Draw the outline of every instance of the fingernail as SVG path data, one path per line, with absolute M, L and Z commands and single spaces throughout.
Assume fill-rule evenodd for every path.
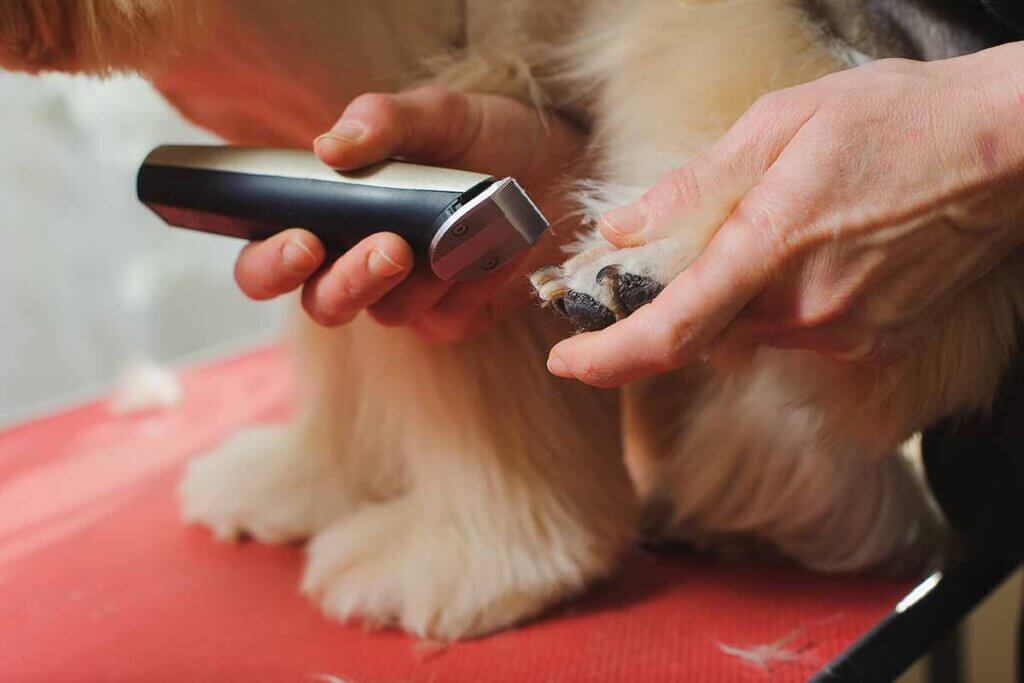
M 358 121 L 347 120 L 338 122 L 332 129 L 329 134 L 346 142 L 357 142 L 366 134 L 366 127 Z
M 637 239 L 636 233 L 640 232 L 645 227 L 646 221 L 646 213 L 639 204 L 631 204 L 605 213 L 599 220 L 601 227 L 624 241 L 633 241 Z
M 333 155 L 339 154 L 351 145 L 358 142 L 365 133 L 365 126 L 356 122 L 342 122 L 329 132 L 321 135 L 314 140 L 314 149 L 322 154 Z
M 286 266 L 296 272 L 307 272 L 316 266 L 316 256 L 312 250 L 298 238 L 294 238 L 285 243 L 282 249 L 282 258 Z
M 560 356 L 551 354 L 547 362 L 547 368 L 550 373 L 556 376 L 565 378 L 569 376 L 569 370 L 567 365 L 563 359 Z
M 369 255 L 367 261 L 367 269 L 374 276 L 382 278 L 390 278 L 406 270 L 404 266 L 395 261 L 379 250 L 372 250 Z
M 322 156 L 335 157 L 342 153 L 350 144 L 330 134 L 325 134 L 315 139 L 314 144 L 314 149 L 318 155 Z

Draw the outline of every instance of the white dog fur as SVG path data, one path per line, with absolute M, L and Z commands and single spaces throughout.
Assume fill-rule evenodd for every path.
M 302 589 L 330 615 L 395 625 L 426 637 L 459 638 L 485 634 L 523 621 L 610 572 L 638 534 L 642 507 L 655 511 L 661 532 L 711 546 L 749 538 L 813 569 L 853 571 L 916 563 L 936 550 L 941 524 L 898 448 L 917 430 L 948 414 L 986 408 L 1015 346 L 1014 328 L 1024 306 L 1024 267 L 1008 261 L 961 295 L 952 307 L 923 331 L 920 353 L 889 367 L 867 369 L 796 351 L 758 350 L 746 361 L 720 368 L 698 365 L 608 393 L 552 378 L 543 367 L 547 349 L 565 333 L 564 323 L 533 307 L 516 312 L 491 334 L 452 346 L 427 346 L 406 330 L 382 328 L 364 317 L 339 330 L 323 330 L 297 315 L 295 340 L 304 412 L 289 427 L 252 429 L 189 465 L 181 488 L 184 516 L 228 540 L 247 534 L 267 543 L 311 538 Z M 433 80 L 452 87 L 512 95 L 591 123 L 593 164 L 579 194 L 589 216 L 625 202 L 708 146 L 760 96 L 846 67 L 797 2 L 782 0 L 606 0 L 489 2 L 433 0 L 431 13 L 467 12 L 462 49 L 439 55 L 435 47 L 379 45 L 381 52 L 401 50 L 435 69 Z M 730 205 L 725 196 L 704 215 L 643 248 L 613 251 L 592 234 L 582 235 L 574 257 L 539 285 L 542 299 L 567 286 L 602 300 L 595 272 L 611 262 L 664 283 L 690 263 L 717 228 Z M 121 11 L 132 0 L 88 0 L 97 13 Z M 332 39 L 342 46 L 358 22 L 339 26 Z M 405 7 L 432 3 L 395 3 L 391 20 L 401 24 Z M 155 13 L 161 1 L 139 2 Z

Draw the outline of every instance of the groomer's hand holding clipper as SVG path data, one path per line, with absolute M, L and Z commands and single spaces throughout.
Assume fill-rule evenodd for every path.
M 529 300 L 529 289 L 519 277 L 532 261 L 540 262 L 569 230 L 551 230 L 529 253 L 487 277 L 465 284 L 439 279 L 426 264 L 414 264 L 412 247 L 382 224 L 380 232 L 364 239 L 325 268 L 325 249 L 318 238 L 304 229 L 291 229 L 245 247 L 237 260 L 235 275 L 240 288 L 253 299 L 269 299 L 302 288 L 302 305 L 319 324 L 334 326 L 347 323 L 364 309 L 380 323 L 393 326 L 407 325 L 431 341 L 452 342 L 486 330 L 508 309 Z M 535 110 L 516 100 L 498 96 L 463 94 L 432 86 L 395 94 L 365 94 L 352 101 L 332 129 L 315 140 L 315 153 L 325 163 L 340 170 L 352 170 L 395 156 L 415 162 L 514 177 L 554 222 L 564 212 L 558 190 L 569 165 L 577 158 L 583 143 L 583 133 L 554 117 L 542 119 Z

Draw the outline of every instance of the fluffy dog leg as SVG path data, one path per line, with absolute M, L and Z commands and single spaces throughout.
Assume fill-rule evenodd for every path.
M 936 522 L 919 486 L 900 459 L 889 457 L 920 423 L 901 416 L 897 424 L 876 411 L 855 426 L 843 423 L 864 415 L 863 404 L 875 377 L 862 371 L 860 384 L 850 385 L 855 372 L 807 355 L 768 352 L 743 367 L 714 373 L 696 368 L 627 389 L 626 457 L 641 489 L 655 498 L 658 519 L 647 519 L 691 540 L 720 541 L 724 535 L 753 537 L 812 567 L 835 570 L 874 567 L 926 552 Z M 825 75 L 843 67 L 809 26 L 798 4 L 777 0 L 735 3 L 641 1 L 603 4 L 570 52 L 570 75 L 593 90 L 598 180 L 587 185 L 581 198 L 590 214 L 636 199 L 638 191 L 710 146 L 763 94 Z M 581 242 L 580 253 L 558 268 L 545 270 L 533 280 L 539 295 L 569 316 L 579 329 L 597 329 L 633 312 L 694 260 L 738 200 L 737 188 L 696 187 L 696 199 L 641 246 L 616 250 L 592 241 Z M 922 383 L 920 377 L 904 376 L 912 387 Z M 892 410 L 913 404 L 909 396 Z M 887 393 L 880 403 L 894 406 Z
M 832 438 L 822 406 L 798 400 L 800 386 L 787 380 L 787 366 L 767 352 L 728 377 L 690 378 L 688 402 L 664 400 L 670 382 L 678 387 L 680 378 L 663 377 L 635 384 L 626 394 L 627 459 L 656 519 L 646 518 L 647 532 L 712 546 L 749 538 L 811 568 L 824 571 L 917 569 L 937 559 L 941 546 L 941 523 L 910 463 L 894 451 L 867 454 L 856 445 Z M 671 406 L 673 415 L 662 414 Z
M 385 422 L 368 421 L 362 407 L 376 378 L 365 372 L 357 357 L 364 350 L 358 329 L 367 321 L 334 330 L 321 329 L 300 313 L 296 318 L 294 346 L 302 409 L 298 417 L 286 426 L 252 428 L 233 437 L 212 454 L 189 462 L 181 487 L 183 518 L 210 527 L 218 537 L 232 539 L 248 535 L 264 541 L 286 541 L 307 537 L 364 502 L 394 496 L 402 489 L 403 467 L 396 455 L 393 428 Z
M 374 381 L 361 385 L 363 420 L 379 425 L 379 433 L 396 435 L 394 444 L 407 462 L 409 491 L 397 498 L 365 506 L 316 535 L 312 542 L 303 587 L 331 616 L 398 625 L 421 635 L 448 639 L 481 635 L 528 618 L 608 572 L 632 532 L 634 498 L 620 459 L 616 397 L 550 378 L 544 367 L 542 350 L 553 340 L 552 332 L 536 328 L 536 315 L 528 310 L 489 335 L 451 347 L 425 346 L 408 332 L 368 326 L 358 330 L 366 352 L 359 355 L 361 368 Z M 352 446 L 367 448 L 371 434 L 365 432 Z
M 301 423 L 282 427 L 264 427 L 248 429 L 234 436 L 212 454 L 189 462 L 180 487 L 183 517 L 186 521 L 204 524 L 221 540 L 238 540 L 248 536 L 266 542 L 285 542 L 305 538 L 352 507 L 356 498 L 348 488 L 341 468 L 333 465 L 327 453 L 310 441 Z

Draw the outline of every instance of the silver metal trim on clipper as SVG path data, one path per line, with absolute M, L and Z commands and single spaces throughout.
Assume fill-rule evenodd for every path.
M 462 192 L 494 177 L 481 173 L 389 160 L 351 171 L 338 171 L 326 165 L 311 153 L 301 150 L 252 147 L 208 145 L 163 145 L 153 150 L 145 160 L 144 165 L 180 168 L 257 176 L 329 182 L 417 191 Z
M 429 259 L 433 271 L 444 280 L 472 280 L 501 267 L 523 250 L 533 245 L 550 224 L 525 192 L 513 178 L 506 178 L 494 183 L 447 219 L 432 239 L 429 250 Z

